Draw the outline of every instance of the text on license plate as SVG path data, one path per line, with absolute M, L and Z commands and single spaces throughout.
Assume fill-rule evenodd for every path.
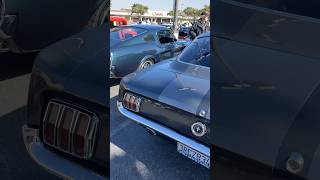
M 185 156 L 198 163 L 206 167 L 206 168 L 210 168 L 210 158 L 207 156 L 191 148 L 190 147 L 183 144 L 179 142 L 177 142 L 177 151 Z

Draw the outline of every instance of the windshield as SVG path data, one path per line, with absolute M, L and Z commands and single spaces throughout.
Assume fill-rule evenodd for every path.
M 137 36 L 145 32 L 146 32 L 146 30 L 141 28 L 131 27 L 115 27 L 117 28 L 112 28 L 110 31 L 110 41 L 124 41 L 136 36 Z
M 179 61 L 180 61 L 192 64 L 208 67 L 210 67 L 210 56 L 211 58 L 210 49 L 210 37 L 201 37 L 192 42 L 189 46 L 186 47 L 180 55 L 179 57 Z

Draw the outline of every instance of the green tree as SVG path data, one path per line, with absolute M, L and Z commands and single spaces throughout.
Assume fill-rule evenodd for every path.
M 167 15 L 170 16 L 174 16 L 174 11 L 172 10 L 168 12 Z M 184 14 L 179 10 L 178 11 L 178 15 L 181 16 Z
M 143 4 L 134 3 L 131 7 L 131 15 L 133 14 L 137 14 L 139 16 L 143 15 L 148 12 L 149 7 L 142 5 Z
M 200 10 L 201 12 L 200 13 L 205 11 L 209 13 L 210 11 L 210 5 L 204 5 L 204 7 Z
M 170 16 L 174 16 L 174 11 L 172 10 L 168 12 L 167 15 Z
M 183 11 L 185 15 L 191 17 L 195 18 L 199 16 L 199 10 L 195 8 L 191 7 L 188 7 L 183 10 Z

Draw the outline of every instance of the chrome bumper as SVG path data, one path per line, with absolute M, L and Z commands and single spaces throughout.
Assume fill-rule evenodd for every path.
M 120 113 L 136 122 L 137 123 L 143 126 L 147 127 L 176 141 L 180 142 L 205 155 L 209 157 L 210 157 L 210 148 L 196 141 L 177 132 L 164 126 L 154 122 L 150 120 L 140 116 L 128 110 L 123 107 L 121 102 L 117 102 L 118 109 Z
M 107 178 L 93 172 L 73 162 L 66 159 L 47 149 L 40 140 L 39 135 L 39 129 L 30 128 L 26 125 L 22 126 L 23 135 L 23 139 L 28 153 L 35 162 L 39 165 L 43 167 L 48 171 L 63 179 L 86 179 L 103 180 Z

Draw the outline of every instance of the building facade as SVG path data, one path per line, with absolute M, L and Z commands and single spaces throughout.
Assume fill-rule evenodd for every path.
M 135 14 L 131 14 L 131 9 L 126 9 L 124 8 L 119 10 L 111 9 L 110 14 L 112 16 L 120 16 L 124 17 L 131 23 L 136 23 L 142 21 L 160 24 L 160 23 L 167 24 L 172 24 L 173 22 L 173 16 L 170 16 L 168 15 L 169 11 L 162 11 L 152 10 L 148 10 L 148 12 L 143 15 L 140 16 Z M 189 21 L 193 19 L 192 17 L 180 17 L 178 18 L 184 21 Z

